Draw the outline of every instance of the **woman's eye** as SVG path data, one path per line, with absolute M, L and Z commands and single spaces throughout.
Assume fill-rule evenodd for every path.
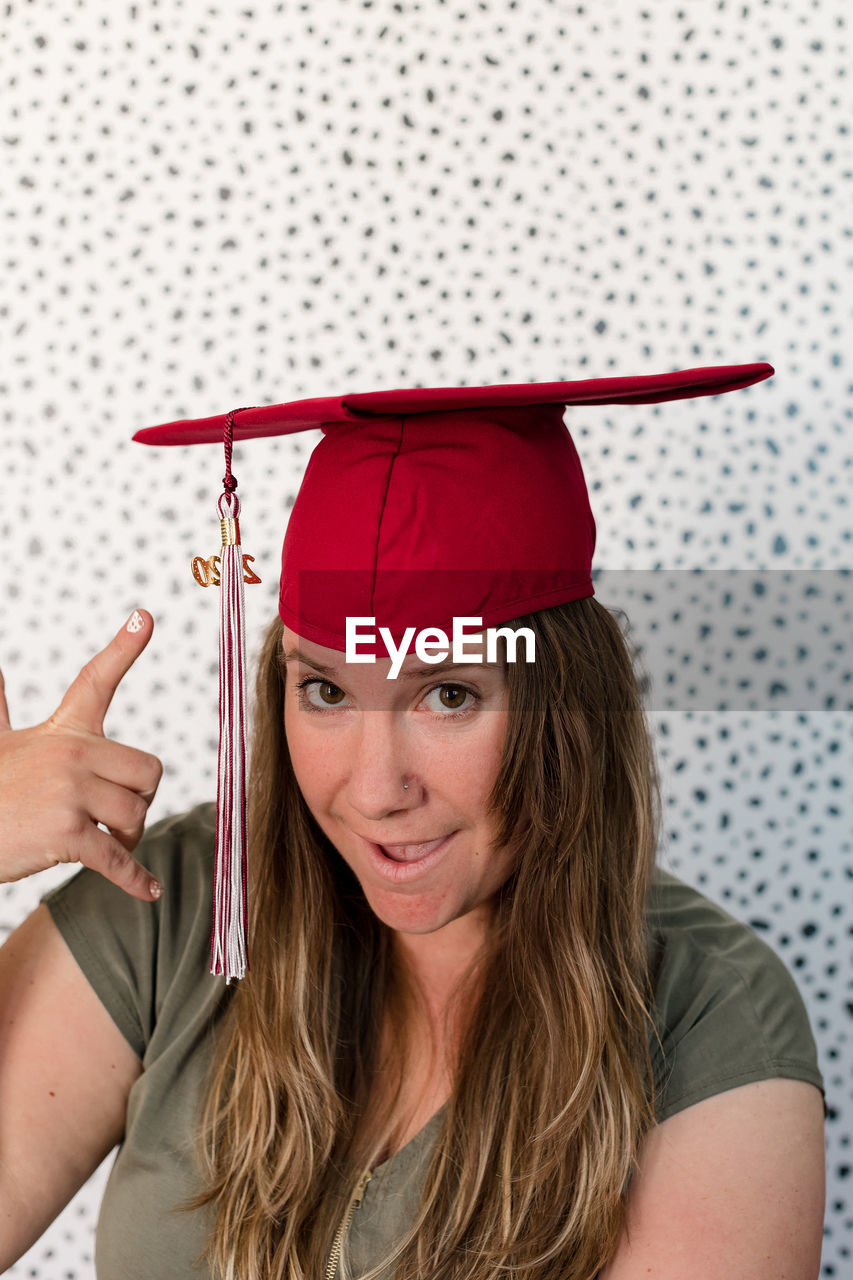
M 477 696 L 469 688 L 450 684 L 446 684 L 435 688 L 427 694 L 426 701 L 429 705 L 430 709 L 439 713 L 444 712 L 467 711 L 473 709 L 473 705 L 477 700 Z
M 317 710 L 319 706 L 331 707 L 339 705 L 345 699 L 346 695 L 340 687 L 332 683 L 314 678 L 308 678 L 297 685 L 300 698 L 303 704 Z M 316 692 L 317 699 L 310 697 Z
M 316 686 L 322 701 L 330 705 L 336 705 L 345 698 L 344 691 L 332 683 L 324 682 Z

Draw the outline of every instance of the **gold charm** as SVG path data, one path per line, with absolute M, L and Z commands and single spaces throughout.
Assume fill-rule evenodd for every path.
M 217 586 L 221 585 L 220 556 L 216 554 L 206 559 L 200 556 L 195 556 L 191 563 L 192 572 L 195 579 L 202 587 Z M 241 556 L 244 573 L 244 584 L 260 584 L 261 580 L 250 566 L 254 561 L 254 556 L 247 554 Z
M 242 554 L 242 560 L 244 575 L 244 584 L 260 584 L 261 580 L 249 566 L 249 564 L 254 562 L 254 556 L 246 554 Z

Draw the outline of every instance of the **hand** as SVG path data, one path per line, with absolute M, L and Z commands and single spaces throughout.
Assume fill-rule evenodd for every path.
M 119 683 L 150 640 L 154 619 L 145 611 L 136 611 L 111 642 L 81 669 L 54 713 L 43 723 L 28 729 L 12 730 L 0 673 L 0 883 L 14 881 L 57 864 L 81 862 L 136 898 L 150 901 L 159 895 L 152 892 L 153 877 L 130 854 L 142 836 L 147 811 L 162 776 L 162 764 L 155 756 L 107 739 L 103 731 L 103 720 Z M 98 821 L 108 828 L 108 833 L 98 828 Z

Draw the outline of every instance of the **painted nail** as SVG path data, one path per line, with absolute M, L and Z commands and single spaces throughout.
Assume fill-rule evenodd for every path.
M 154 898 L 159 898 L 163 891 L 163 886 L 156 880 L 151 880 L 149 887 L 149 891 Z
M 145 624 L 144 619 L 138 611 L 134 610 L 126 625 L 126 630 L 131 633 L 137 633 L 142 630 Z

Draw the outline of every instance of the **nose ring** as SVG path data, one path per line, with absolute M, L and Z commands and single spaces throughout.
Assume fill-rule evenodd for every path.
M 403 789 L 408 789 L 409 784 L 403 784 Z

